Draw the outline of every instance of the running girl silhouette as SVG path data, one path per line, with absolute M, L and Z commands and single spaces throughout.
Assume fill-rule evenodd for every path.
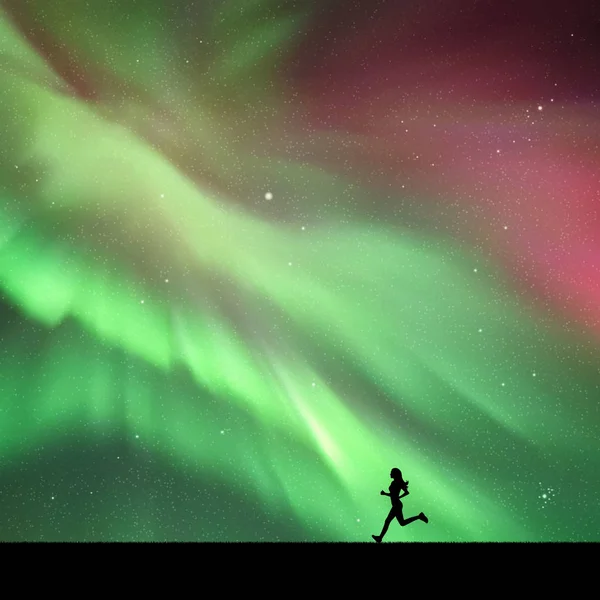
M 408 495 L 408 481 L 404 481 L 401 472 L 397 467 L 391 470 L 390 476 L 393 480 L 389 488 L 389 494 L 382 490 L 380 493 L 391 498 L 392 507 L 385 521 L 380 535 L 371 535 L 377 543 L 381 542 L 391 523 L 395 517 L 401 526 L 405 526 L 419 519 L 428 524 L 428 518 L 421 512 L 418 516 L 414 516 L 404 520 L 402 510 L 403 506 L 400 499 Z M 403 494 L 399 495 L 401 489 Z

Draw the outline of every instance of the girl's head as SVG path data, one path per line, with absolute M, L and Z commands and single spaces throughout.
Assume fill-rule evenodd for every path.
M 393 468 L 390 473 L 390 477 L 395 480 L 403 481 L 402 475 L 401 471 L 397 468 Z
M 393 480 L 398 483 L 400 488 L 408 493 L 408 487 L 407 489 L 408 482 L 404 481 L 401 471 L 397 468 L 393 468 L 391 471 L 390 475 Z

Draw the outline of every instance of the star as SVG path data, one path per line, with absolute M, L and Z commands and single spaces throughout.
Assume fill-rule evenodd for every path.
M 272 200 L 273 196 L 274 195 L 270 192 L 267 192 L 265 195 L 265 199 L 268 200 Z

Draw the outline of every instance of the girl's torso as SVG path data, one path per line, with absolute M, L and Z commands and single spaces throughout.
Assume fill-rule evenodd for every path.
M 401 486 L 400 482 L 393 481 L 389 487 L 390 496 L 392 504 L 397 505 L 402 504 L 399 498 L 399 495 L 401 490 Z

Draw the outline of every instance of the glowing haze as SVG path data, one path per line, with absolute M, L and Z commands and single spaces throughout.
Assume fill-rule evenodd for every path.
M 0 12 L 0 169 L 0 286 L 3 310 L 0 373 L 0 508 L 3 540 L 260 541 L 366 541 L 379 530 L 389 507 L 378 491 L 387 488 L 390 468 L 397 465 L 411 484 L 404 516 L 424 511 L 431 522 L 390 529 L 389 541 L 598 541 L 599 317 L 598 142 L 597 35 L 581 1 L 565 15 L 534 2 L 516 3 L 438 2 L 314 2 L 248 1 L 116 3 L 9 0 Z

